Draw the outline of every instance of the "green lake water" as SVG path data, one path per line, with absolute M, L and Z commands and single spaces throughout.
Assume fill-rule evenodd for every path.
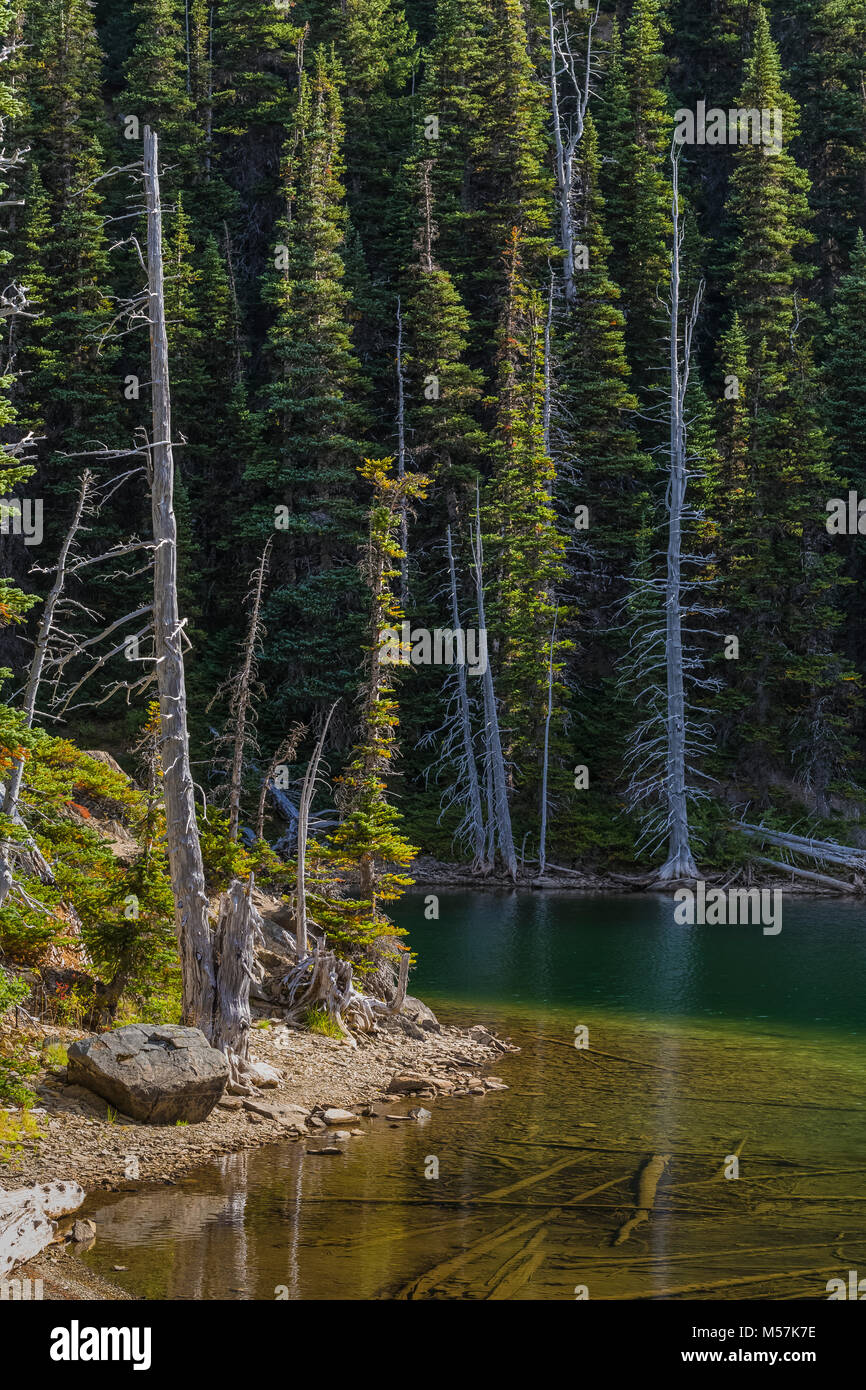
M 447 1022 L 486 1023 L 521 1046 L 486 1069 L 508 1083 L 509 1091 L 426 1102 L 433 1115 L 423 1124 L 370 1119 L 340 1157 L 312 1157 L 305 1141 L 282 1143 L 208 1164 L 174 1186 L 94 1196 L 87 1205 L 98 1224 L 98 1242 L 83 1258 L 138 1296 L 159 1299 L 362 1299 L 395 1297 L 465 1299 L 826 1298 L 826 1280 L 866 1266 L 866 925 L 861 905 L 786 897 L 781 934 L 765 937 L 758 926 L 679 926 L 669 897 L 441 892 L 438 921 L 426 920 L 424 894 L 409 894 L 396 911 L 420 959 L 410 987 Z M 634 1213 L 641 1170 L 655 1158 L 666 1159 L 649 1216 L 617 1244 L 617 1233 Z M 589 1050 L 573 1046 L 579 1028 L 588 1030 Z M 416 1101 L 395 1101 L 393 1111 L 406 1113 Z

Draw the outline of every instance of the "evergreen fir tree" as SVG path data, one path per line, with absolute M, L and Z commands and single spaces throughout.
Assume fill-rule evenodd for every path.
M 275 635 L 274 656 L 285 692 L 300 701 L 342 688 L 351 670 L 352 643 L 358 636 L 359 591 L 351 558 L 358 546 L 364 514 L 355 486 L 363 417 L 357 402 L 363 382 L 351 339 L 351 308 L 342 256 L 347 220 L 343 182 L 343 129 L 338 66 L 330 55 L 317 54 L 311 74 L 304 74 L 296 117 L 287 148 L 284 172 L 287 214 L 277 230 L 279 270 L 269 278 L 265 294 L 275 316 L 266 342 L 270 378 L 261 395 L 266 441 L 262 457 L 249 465 L 247 479 L 267 488 L 267 501 L 256 513 L 256 526 L 274 526 L 275 507 L 284 506 L 285 527 L 278 530 L 272 572 L 278 584 L 267 625 Z M 334 643 L 344 661 L 333 662 Z
M 606 226 L 613 250 L 612 261 L 627 309 L 626 339 L 634 386 L 643 405 L 654 399 L 664 328 L 662 303 L 668 278 L 671 193 L 667 165 L 672 129 L 665 87 L 666 60 L 663 49 L 664 13 L 660 0 L 637 0 L 621 41 L 614 24 L 609 49 L 604 103 L 599 108 L 600 143 L 604 153 L 601 187 L 607 210 Z
M 18 129 L 30 147 L 29 196 L 17 249 L 22 281 L 32 286 L 32 309 L 38 316 L 21 324 L 18 339 L 22 376 L 21 409 L 40 426 L 40 485 L 59 497 L 76 487 L 75 474 L 60 454 L 119 442 L 123 383 L 114 368 L 118 350 L 103 338 L 115 311 L 108 295 L 111 269 L 102 215 L 99 178 L 104 168 L 105 125 L 100 93 L 100 57 L 89 9 L 83 0 L 33 0 L 25 18 L 22 92 L 27 107 Z M 49 536 L 59 534 L 53 523 L 45 525 Z
M 841 481 L 838 497 L 846 497 L 846 488 L 855 490 L 859 498 L 866 497 L 866 333 L 866 239 L 860 229 L 852 254 L 849 272 L 841 280 L 833 303 L 825 346 L 824 379 L 824 424 L 832 443 L 833 458 Z M 866 669 L 866 637 L 858 615 L 859 596 L 866 572 L 861 545 L 850 543 L 845 575 L 852 583 L 846 596 L 845 649 L 861 673 Z
M 496 429 L 492 446 L 492 475 L 487 491 L 484 546 L 495 580 L 488 605 L 489 639 L 495 654 L 497 694 L 506 712 L 503 734 L 506 754 L 520 783 L 535 785 L 547 695 L 547 654 L 556 603 L 554 593 L 562 578 L 564 541 L 557 528 L 552 498 L 554 468 L 544 443 L 543 307 L 538 295 L 526 282 L 519 230 L 514 228 L 505 252 L 506 289 L 497 339 Z
M 473 488 L 489 441 L 476 416 L 483 393 L 483 377 L 466 359 L 471 322 L 450 274 L 439 266 L 435 256 L 436 231 L 429 160 L 420 169 L 420 220 L 416 245 L 419 257 L 410 272 L 407 311 L 409 346 L 405 360 L 413 457 L 430 479 L 440 523 L 457 520 L 458 496 Z M 443 524 L 437 525 L 437 535 L 442 535 Z
M 540 266 L 551 252 L 552 175 L 549 169 L 547 133 L 545 129 L 547 96 L 528 53 L 526 24 L 520 0 L 438 0 L 436 38 L 429 56 L 421 96 L 423 129 L 418 132 L 419 158 L 434 157 L 432 184 L 440 231 L 440 253 L 444 267 L 451 272 L 479 330 L 493 332 L 492 302 L 503 291 L 502 252 L 514 227 L 519 228 L 527 269 Z
M 337 947 L 363 970 L 376 964 L 375 942 L 399 934 L 382 910 L 382 904 L 395 900 L 413 882 L 405 873 L 417 852 L 400 831 L 401 816 L 389 798 L 387 778 L 393 778 L 397 751 L 398 704 L 395 693 L 393 642 L 389 644 L 387 633 L 401 633 L 403 615 L 394 587 L 403 553 L 399 543 L 400 518 L 406 504 L 424 493 L 426 479 L 418 475 L 392 476 L 393 460 L 365 461 L 358 473 L 374 488 L 369 517 L 369 539 L 364 567 L 370 602 L 365 670 L 361 691 L 359 736 L 338 783 L 338 799 L 342 811 L 340 827 L 329 836 L 318 862 L 340 881 L 347 870 L 358 871 L 360 899 L 335 896 L 320 889 L 316 915 Z
M 137 114 L 142 128 L 146 123 L 156 130 L 160 139 L 160 162 L 166 166 L 170 188 L 187 186 L 197 167 L 190 141 L 196 132 L 187 64 L 185 34 L 175 0 L 135 0 L 133 11 L 136 27 L 133 49 L 125 65 L 126 87 L 124 95 L 125 112 Z
M 801 288 L 804 275 L 795 254 L 810 243 L 807 175 L 796 164 L 787 147 L 797 132 L 797 107 L 783 89 L 780 64 L 765 12 L 759 9 L 754 45 L 738 106 L 783 111 L 783 149 L 754 144 L 737 147 L 729 207 L 739 229 L 733 264 L 732 301 L 740 319 L 726 346 L 746 370 L 748 426 L 738 401 L 720 451 L 722 467 L 738 467 L 750 506 L 746 557 L 741 554 L 745 538 L 739 525 L 716 531 L 721 567 L 737 576 L 727 589 L 728 631 L 740 636 L 741 658 L 728 664 L 731 689 L 740 692 L 742 709 L 726 751 L 746 777 L 750 766 L 766 776 L 792 762 L 822 807 L 839 760 L 841 662 L 833 649 L 833 635 L 840 623 L 836 585 L 842 557 L 827 550 L 826 501 L 838 488 L 818 414 L 818 386 L 810 329 L 815 319 Z

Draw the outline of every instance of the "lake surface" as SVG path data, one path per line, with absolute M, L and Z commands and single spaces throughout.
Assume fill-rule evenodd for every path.
M 669 897 L 441 892 L 438 921 L 425 919 L 425 894 L 410 894 L 395 911 L 420 959 L 410 987 L 448 1022 L 488 1023 L 523 1049 L 489 1066 L 511 1090 L 426 1103 L 433 1116 L 423 1124 L 370 1119 L 340 1157 L 310 1157 L 307 1143 L 288 1142 L 210 1163 L 173 1187 L 93 1196 L 87 1207 L 98 1223 L 99 1241 L 83 1258 L 138 1296 L 159 1299 L 369 1299 L 373 1298 L 548 1299 L 826 1299 L 828 1279 L 866 1268 L 866 927 L 860 904 L 785 897 L 782 933 L 766 937 L 758 926 L 679 926 Z M 652 1212 L 617 1242 L 640 1193 Z M 395 1101 L 392 1110 L 405 1113 L 418 1101 Z

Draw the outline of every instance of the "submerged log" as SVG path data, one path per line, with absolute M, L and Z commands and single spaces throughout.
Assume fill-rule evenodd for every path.
M 620 1245 L 628 1239 L 633 1229 L 647 1221 L 656 1199 L 657 1186 L 671 1160 L 671 1155 L 654 1155 L 642 1168 L 639 1176 L 636 1205 L 633 1216 L 623 1223 L 616 1235 L 613 1245 Z

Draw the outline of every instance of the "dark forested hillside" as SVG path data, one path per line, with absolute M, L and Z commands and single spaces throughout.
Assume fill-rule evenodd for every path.
M 856 503 L 866 488 L 866 1 L 639 0 L 610 9 L 538 0 L 178 0 L 4 0 L 3 126 L 4 398 L 7 497 L 42 499 L 44 536 L 30 549 L 7 516 L 2 541 L 8 716 L 11 723 L 84 468 L 93 474 L 86 533 L 72 553 L 97 555 L 149 536 L 150 361 L 142 273 L 141 154 L 145 126 L 159 133 L 179 566 L 195 777 L 209 803 L 228 806 L 227 739 L 238 741 L 238 672 L 250 650 L 248 731 L 235 772 L 242 832 L 275 841 L 332 706 L 323 752 L 330 780 L 315 800 L 324 830 L 342 817 L 342 842 L 322 853 L 384 856 L 397 822 L 421 850 L 513 871 L 518 860 L 600 867 L 722 865 L 738 855 L 728 824 L 744 810 L 844 839 L 866 776 L 861 692 L 866 650 L 859 623 L 864 566 Z M 128 676 L 150 577 L 130 558 L 76 569 L 67 616 L 75 631 L 38 695 L 35 723 L 84 747 L 106 748 L 127 768 L 149 720 L 149 695 Z M 257 568 L 262 567 L 257 627 L 248 628 Z

